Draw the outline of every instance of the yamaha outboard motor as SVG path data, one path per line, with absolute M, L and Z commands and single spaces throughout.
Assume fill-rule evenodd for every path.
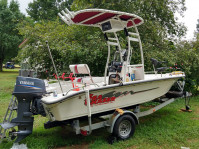
M 18 102 L 17 113 L 17 117 L 11 120 L 10 125 L 14 126 L 18 126 L 18 131 L 13 133 L 12 135 L 17 136 L 17 140 L 16 138 L 15 142 L 19 142 L 20 141 L 32 133 L 33 125 L 34 118 L 33 115 L 38 114 L 45 116 L 45 112 L 41 103 L 42 94 L 43 96 L 46 92 L 45 84 L 43 80 L 37 79 L 38 78 L 22 77 L 18 76 L 16 80 L 16 84 L 14 90 L 13 95 L 16 96 Z

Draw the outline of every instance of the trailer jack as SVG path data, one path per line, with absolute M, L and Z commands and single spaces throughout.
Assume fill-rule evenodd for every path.
M 191 108 L 189 102 L 190 104 L 190 97 L 192 94 L 188 92 L 185 91 L 184 93 L 185 103 L 185 109 L 181 108 L 183 109 L 180 109 L 181 111 L 186 112 L 191 112 L 193 111 L 189 109 Z

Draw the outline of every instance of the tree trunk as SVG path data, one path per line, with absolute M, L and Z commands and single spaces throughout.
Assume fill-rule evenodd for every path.
M 4 56 L 4 52 L 3 47 L 1 47 L 0 52 L 1 53 L 0 56 L 0 72 L 4 71 L 3 70 L 3 66 Z
M 3 70 L 3 61 L 0 57 L 0 72 L 4 71 Z

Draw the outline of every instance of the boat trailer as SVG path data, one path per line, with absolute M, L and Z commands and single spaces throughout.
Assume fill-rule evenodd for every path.
M 156 70 L 154 66 L 155 77 L 148 76 L 149 78 L 145 80 L 144 65 L 144 59 L 141 41 L 137 27 L 143 23 L 143 19 L 133 14 L 123 12 L 100 9 L 88 9 L 75 12 L 70 12 L 67 8 L 66 11 L 62 11 L 58 14 L 64 22 L 69 25 L 75 24 L 87 26 L 98 27 L 103 31 L 108 47 L 108 54 L 104 76 L 101 86 L 97 86 L 92 80 L 88 66 L 83 64 L 78 65 L 70 65 L 70 69 L 74 69 L 74 74 L 80 73 L 79 70 L 83 70 L 84 74 L 89 75 L 92 82 L 90 85 L 94 85 L 95 88 L 84 88 L 80 91 L 76 90 L 74 94 L 71 91 L 75 88 L 70 88 L 71 96 L 64 93 L 58 77 L 58 81 L 62 94 L 56 102 L 53 101 L 58 95 L 54 92 L 52 93 L 46 92 L 45 81 L 35 78 L 17 76 L 16 84 L 14 90 L 13 95 L 7 110 L 3 121 L 0 125 L 0 141 L 7 139 L 15 140 L 15 142 L 19 142 L 32 133 L 33 129 L 34 115 L 40 115 L 49 117 L 50 121 L 43 125 L 46 128 L 50 128 L 63 125 L 70 124 L 76 133 L 76 134 L 89 135 L 91 134 L 93 130 L 103 127 L 107 127 L 109 132 L 113 134 L 114 138 L 121 139 L 127 139 L 134 134 L 136 124 L 139 124 L 139 118 L 150 114 L 175 101 L 174 97 L 165 98 L 163 103 L 147 111 L 141 112 L 139 104 L 152 100 L 165 94 L 177 79 L 186 77 L 184 73 L 180 72 L 179 76 L 171 73 L 162 75 L 163 68 Z M 114 106 L 109 108 L 105 107 L 100 109 L 98 113 L 94 113 L 94 107 L 92 108 L 90 93 L 98 91 L 106 95 L 103 99 L 101 94 L 100 97 L 100 101 L 105 101 L 112 102 L 112 99 L 116 99 L 116 95 L 109 97 L 105 94 L 111 94 L 106 92 L 106 89 L 112 89 L 114 86 L 117 90 L 117 94 L 120 94 L 122 87 L 128 87 L 128 90 L 124 90 L 124 94 L 128 95 L 124 98 L 123 95 L 117 97 L 123 99 L 128 98 L 129 103 L 121 106 L 122 101 L 116 102 Z M 81 101 L 82 107 L 77 107 L 81 109 L 79 116 L 78 116 L 71 112 L 71 115 L 66 118 L 62 115 L 62 117 L 56 119 L 53 115 L 57 115 L 48 109 L 52 108 L 46 103 L 46 99 L 52 101 L 51 106 L 56 106 L 57 101 L 62 105 L 62 113 L 67 113 L 67 107 L 72 106 L 63 102 L 79 94 L 85 99 Z M 140 64 L 130 65 L 132 50 L 131 42 L 136 42 L 140 50 Z M 116 32 L 120 31 L 124 31 L 128 45 L 126 49 L 122 49 Z M 111 62 L 111 66 L 109 66 L 109 62 L 111 55 L 111 47 L 116 45 L 120 60 L 117 60 L 117 56 L 115 56 L 115 60 Z M 141 96 L 130 96 L 135 92 L 131 89 L 141 88 L 136 93 L 144 93 L 142 100 L 135 102 L 129 102 L 141 98 Z M 46 42 L 50 57 L 57 76 L 58 75 L 50 49 L 47 41 Z M 80 123 L 85 117 L 89 124 L 85 126 L 81 126 Z M 161 81 L 167 81 L 166 88 L 161 89 L 162 85 Z M 94 123 L 93 118 L 101 118 L 101 122 Z M 143 98 L 149 95 L 148 91 L 152 95 L 151 98 Z M 135 29 L 132 33 L 127 30 L 131 28 Z M 86 71 L 80 67 L 83 65 L 86 67 Z M 142 89 L 146 83 L 148 88 Z M 82 109 L 83 106 L 84 110 L 84 114 L 81 115 Z M 156 71 L 161 72 L 161 76 L 156 73 Z M 60 111 L 58 105 L 55 110 Z M 111 139 L 110 143 L 114 143 L 114 139 Z M 52 98 L 47 98 L 50 93 Z M 153 96 L 155 92 L 160 94 Z M 107 78 L 111 79 L 108 84 Z M 155 67 L 155 62 L 153 58 L 154 65 Z M 109 68 L 109 73 L 107 76 L 108 70 Z M 183 87 L 181 91 L 181 94 L 183 91 Z
M 34 115 L 39 115 L 46 116 L 44 109 L 41 102 L 41 97 L 47 94 L 44 81 L 39 79 L 27 77 L 23 77 L 19 76 L 16 81 L 16 83 L 13 94 L 11 100 L 4 117 L 3 123 L 0 124 L 0 142 L 6 139 L 11 140 L 15 140 L 15 142 L 19 142 L 32 133 L 33 129 Z M 115 111 L 110 111 L 105 114 L 98 116 L 101 121 L 96 123 L 92 123 L 92 117 L 97 117 L 97 115 L 92 115 L 91 113 L 92 107 L 91 109 L 90 101 L 89 90 L 84 91 L 86 95 L 88 114 L 88 125 L 80 126 L 81 118 L 76 118 L 76 119 L 58 122 L 59 121 L 50 122 L 50 121 L 43 125 L 46 129 L 58 126 L 69 124 L 71 125 L 76 134 L 81 134 L 85 136 L 90 135 L 93 130 L 104 127 L 107 127 L 109 132 L 113 135 L 112 139 L 109 139 L 109 143 L 113 143 L 116 139 L 123 139 L 123 140 L 128 138 L 134 134 L 136 124 L 139 124 L 139 118 L 153 113 L 176 100 L 176 98 L 161 98 L 162 103 L 146 111 L 140 112 L 140 106 L 136 105 L 129 107 L 124 108 L 126 109 L 115 109 Z M 17 117 L 13 118 L 14 115 L 17 111 Z M 33 89 L 33 86 L 37 88 L 37 92 Z M 187 92 L 184 97 L 188 98 Z M 24 83 L 27 85 L 22 85 Z M 188 106 L 186 104 L 186 109 Z

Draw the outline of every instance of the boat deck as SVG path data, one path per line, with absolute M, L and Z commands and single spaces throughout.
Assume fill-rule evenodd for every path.
M 169 78 L 171 77 L 172 79 L 175 75 L 175 77 L 180 77 L 178 76 L 182 77 L 185 75 L 183 74 L 171 75 L 171 73 L 166 73 L 168 74 L 145 74 L 144 79 L 145 80 L 141 80 L 131 81 L 128 83 L 133 82 L 137 83 L 136 82 L 151 80 L 160 79 Z M 46 88 L 47 92 L 55 91 L 59 94 L 61 94 L 62 93 L 58 82 L 50 84 L 46 83 L 47 84 Z M 73 88 L 71 81 L 64 81 L 60 80 L 61 86 L 62 84 L 63 92 L 65 93 L 69 91 L 69 90 Z M 92 77 L 94 82 L 100 87 L 102 87 L 104 83 L 103 80 L 104 82 L 104 77 Z M 87 88 L 95 88 L 98 86 L 94 85 L 89 85 L 91 86 L 87 86 Z M 80 87 L 83 85 L 81 84 L 76 84 Z M 106 80 L 108 81 L 108 76 Z M 56 81 L 54 80 L 49 80 L 52 81 Z M 44 81 L 47 82 L 47 80 Z

